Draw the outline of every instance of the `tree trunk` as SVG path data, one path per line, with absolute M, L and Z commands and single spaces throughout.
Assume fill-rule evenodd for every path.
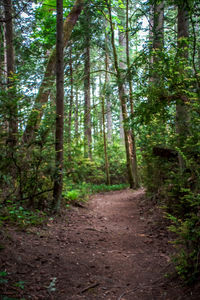
M 72 58 L 72 47 L 70 45 L 69 53 L 70 56 L 69 59 L 70 79 L 70 101 L 69 105 L 68 122 L 68 129 L 67 136 L 68 154 L 68 159 L 70 162 L 71 158 L 71 139 L 71 134 L 72 120 L 72 116 L 73 98 L 73 75 Z
M 128 71 L 128 77 L 129 93 L 129 97 L 131 112 L 131 118 L 134 119 L 134 110 L 133 95 L 133 91 L 131 75 L 129 74 L 130 70 L 130 64 L 129 45 L 129 0 L 126 0 L 126 59 Z M 131 130 L 132 142 L 132 146 L 133 148 L 132 153 L 133 151 L 132 159 L 132 163 L 134 182 L 135 188 L 138 188 L 139 186 L 138 169 L 137 164 L 136 147 L 135 140 L 135 136 L 134 129 Z
M 153 7 L 153 17 L 152 22 L 153 20 L 152 35 L 152 47 L 153 53 L 151 57 L 151 64 L 152 70 L 151 75 L 150 82 L 155 82 L 153 83 L 158 84 L 162 81 L 161 80 L 160 76 L 157 71 L 158 69 L 158 65 L 160 58 L 160 51 L 162 51 L 164 44 L 164 2 L 162 1 L 154 0 Z
M 109 67 L 109 60 L 108 45 L 108 41 L 107 34 L 105 34 L 105 71 L 106 69 L 105 78 L 105 86 L 106 100 L 107 110 L 106 108 L 107 116 L 107 134 L 108 142 L 111 143 L 112 139 L 112 116 L 110 96 L 110 92 L 108 91 L 109 85 L 109 77 L 108 73 Z
M 96 137 L 97 133 L 97 128 L 96 113 L 95 96 L 95 88 L 96 86 L 95 81 L 95 77 L 93 76 L 91 80 L 91 86 L 92 96 L 92 100 L 93 114 L 91 122 L 92 123 L 93 135 L 93 144 L 95 148 Z
M 119 64 L 120 68 L 125 71 L 126 67 L 127 67 L 129 71 L 130 65 L 129 51 L 128 26 L 128 0 L 126 2 L 126 16 L 125 16 L 123 11 L 119 12 L 119 17 L 121 21 L 121 25 L 123 26 L 123 33 L 121 30 L 119 33 L 119 44 L 121 48 L 120 51 L 120 56 L 121 60 Z M 133 131 L 128 124 L 127 135 L 128 133 L 129 153 L 132 171 L 134 182 L 134 188 L 137 188 L 139 185 L 138 179 L 137 162 L 136 153 L 135 140 L 135 136 Z M 128 78 L 128 86 L 126 91 L 124 92 L 128 95 L 129 93 L 129 99 L 131 110 L 131 114 L 133 119 L 134 110 L 133 112 L 133 100 L 132 83 L 130 75 Z M 129 90 L 128 92 L 128 88 L 129 86 Z M 128 97 L 125 98 L 128 99 Z
M 103 133 L 104 149 L 105 164 L 106 178 L 106 184 L 109 185 L 110 185 L 110 181 L 109 164 L 107 150 L 107 139 L 106 135 L 105 118 L 105 105 L 104 94 L 101 96 L 102 100 L 102 115 L 103 129 Z
M 189 35 L 189 26 L 188 13 L 186 7 L 186 3 L 182 1 L 182 3 L 178 7 L 178 50 L 177 57 L 178 61 L 177 62 L 179 70 L 180 75 L 185 73 L 184 68 L 187 64 L 188 58 L 188 46 L 187 42 Z M 181 150 L 189 134 L 190 115 L 187 106 L 188 96 L 181 91 L 180 99 L 178 99 L 176 106 L 176 131 L 178 135 L 178 146 Z M 184 169 L 185 165 L 184 161 L 180 153 L 179 156 L 179 163 L 181 172 Z M 186 87 L 182 89 L 188 89 Z
M 56 61 L 56 49 L 53 49 L 49 57 L 49 58 L 43 80 L 41 84 L 37 95 L 35 101 L 33 109 L 30 114 L 25 131 L 23 137 L 23 142 L 30 143 L 34 138 L 40 125 L 40 123 L 43 113 L 44 107 L 48 100 L 48 98 L 52 88 L 52 82 L 54 82 L 54 73 Z M 63 38 L 63 46 L 66 47 L 68 43 L 73 29 L 83 8 L 84 0 L 76 0 L 76 1 L 71 11 L 66 19 L 64 23 L 63 32 L 64 37 Z
M 5 28 L 5 23 L 0 23 L 0 86 L 2 91 L 6 89 L 5 83 L 7 82 L 6 77 L 7 79 L 7 66 L 6 47 Z M 2 141 L 1 139 L 2 144 L 5 144 L 8 136 L 9 129 L 9 125 L 7 119 L 7 113 L 4 118 L 1 120 L 0 125 L 0 129 L 1 135 Z M 0 14 L 3 15 L 4 15 L 3 11 L 3 7 L 1 8 L 0 6 Z
M 98 134 L 100 138 L 101 139 L 103 135 L 103 120 L 102 115 L 102 111 L 101 109 L 96 111 L 98 111 L 98 113 L 99 133 Z M 99 99 L 101 99 L 102 95 L 102 77 L 100 72 L 99 74 Z
M 115 41 L 113 24 L 112 19 L 110 2 L 106 1 L 109 15 L 110 26 L 111 30 L 111 39 L 113 52 L 115 69 L 116 71 L 117 81 L 119 94 L 120 104 L 121 102 L 122 113 L 124 125 L 124 130 L 125 146 L 126 150 L 127 170 L 128 176 L 130 187 L 130 188 L 134 188 L 134 180 L 132 166 L 131 162 L 132 140 L 130 133 L 130 130 L 126 128 L 128 127 L 126 125 L 128 117 L 126 105 L 126 96 L 122 78 L 121 71 L 118 64 L 118 60 L 117 53 L 115 45 Z
M 104 150 L 105 163 L 106 179 L 106 184 L 109 185 L 110 185 L 110 178 L 109 163 L 107 149 L 107 138 L 105 120 L 105 97 L 106 95 L 107 103 L 109 102 L 109 97 L 107 89 L 108 89 L 108 72 L 107 74 L 108 68 L 108 54 L 107 41 L 107 37 L 105 37 L 105 47 L 106 51 L 105 56 L 105 71 L 106 69 L 105 75 L 105 79 L 104 84 L 103 93 L 101 93 L 102 105 L 102 114 L 103 132 Z M 106 114 L 108 117 L 108 112 Z
M 5 49 L 4 44 L 4 40 L 5 42 L 4 35 L 4 24 L 2 23 L 0 23 L 0 83 L 1 85 L 4 81 L 5 74 L 4 73 L 4 47 Z M 4 15 L 3 14 L 1 10 L 1 6 L 0 8 L 0 15 Z
M 18 111 L 17 107 L 17 103 L 15 95 L 14 80 L 13 81 L 14 69 L 14 57 L 13 36 L 13 32 L 12 11 L 12 4 L 11 0 L 4 0 L 5 22 L 5 32 L 6 50 L 7 78 L 8 98 L 11 99 L 12 103 L 10 103 L 10 108 L 9 121 L 8 119 L 9 125 L 9 131 L 8 144 L 12 147 L 16 145 L 17 141 L 17 134 L 18 130 L 17 115 Z
M 57 0 L 57 27 L 56 50 L 56 123 L 55 146 L 55 150 L 56 154 L 55 163 L 56 168 L 54 185 L 53 196 L 53 208 L 56 212 L 59 211 L 62 195 L 63 171 L 63 130 L 64 96 L 64 71 L 63 48 L 63 0 Z
M 84 75 L 85 73 L 84 88 L 85 109 L 84 116 L 84 156 L 89 158 L 92 159 L 92 145 L 91 126 L 91 110 L 90 87 L 90 41 L 89 37 L 87 37 L 86 42 L 87 45 L 85 49 L 85 60 Z
M 119 117 L 119 121 L 120 125 L 119 123 L 120 131 L 120 141 L 123 146 L 124 146 L 125 139 L 124 134 L 123 118 L 122 113 L 122 109 L 120 105 Z
M 106 98 L 107 102 L 107 124 L 108 142 L 111 143 L 112 141 L 112 105 L 110 99 L 110 97 L 108 97 Z
M 125 69 L 125 50 L 124 52 L 125 46 L 125 33 L 120 30 L 118 34 L 119 34 L 119 41 L 120 49 L 119 62 L 119 66 L 121 70 Z M 124 130 L 124 121 L 123 116 L 122 109 L 120 109 L 120 114 L 119 118 L 120 122 L 120 137 L 122 144 L 123 146 L 124 144 L 125 139 Z M 120 12 L 121 13 L 123 14 L 123 12 L 121 9 Z M 122 17 L 120 14 L 120 18 L 122 21 Z M 125 86 L 124 89 L 125 91 Z
M 75 135 L 76 139 L 78 139 L 79 129 L 79 116 L 78 112 L 79 102 L 79 96 L 78 89 L 76 89 L 75 105 Z
M 133 146 L 132 141 L 132 137 L 129 129 L 126 128 L 127 124 L 126 126 L 128 116 L 126 106 L 126 97 L 124 88 L 123 84 L 118 83 L 119 96 L 120 100 L 122 109 L 122 115 L 124 123 L 124 130 L 125 146 L 126 150 L 127 166 L 129 180 L 130 188 L 135 188 L 134 175 L 133 176 L 132 161 L 132 152 Z M 118 80 L 122 81 L 119 79 L 118 79 Z
M 159 49 L 160 51 L 163 47 L 164 37 L 164 2 L 159 0 L 154 0 L 153 11 L 154 11 L 153 18 L 153 48 L 154 50 Z

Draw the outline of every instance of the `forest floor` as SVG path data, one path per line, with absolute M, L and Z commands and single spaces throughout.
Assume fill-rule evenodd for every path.
M 170 256 L 173 251 L 173 247 L 169 242 L 171 236 L 166 229 L 166 222 L 160 210 L 149 204 L 145 199 L 143 190 L 134 191 L 126 190 L 97 194 L 90 199 L 83 209 L 75 207 L 63 213 L 61 217 L 50 218 L 46 226 L 34 227 L 22 231 L 10 226 L 5 227 L 1 234 L 3 248 L 0 252 L 0 271 L 5 270 L 7 274 L 6 280 L 0 280 L 0 299 L 30 299 L 77 300 L 82 299 L 93 300 L 97 299 L 114 300 L 171 300 L 200 299 L 199 289 L 184 288 L 177 279 L 168 278 L 164 275 L 173 270 L 170 261 Z

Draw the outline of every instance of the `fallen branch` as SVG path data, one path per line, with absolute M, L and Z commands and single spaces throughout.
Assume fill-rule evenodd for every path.
M 87 291 L 100 285 L 100 283 L 95 283 L 83 289 L 80 293 L 85 293 Z
M 127 291 L 123 292 L 119 297 L 117 300 L 121 300 L 123 296 L 131 292 L 137 291 L 136 290 L 140 287 L 135 287 L 137 288 Z
M 40 192 L 33 195 L 28 196 L 28 197 L 20 199 L 23 200 L 21 201 L 28 200 L 30 198 L 34 198 L 44 193 L 48 192 L 53 191 L 53 188 L 49 189 L 48 189 Z

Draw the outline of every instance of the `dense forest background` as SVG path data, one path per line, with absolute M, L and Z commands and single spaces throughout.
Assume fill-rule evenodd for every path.
M 166 1 L 152 0 L 147 1 L 131 0 L 122 1 L 100 0 L 88 1 L 78 0 L 74 3 L 69 0 L 58 1 L 54 0 L 32 1 L 19 1 L 3 0 L 0 5 L 0 145 L 0 193 L 1 225 L 5 222 L 18 222 L 25 225 L 38 223 L 49 212 L 58 212 L 63 205 L 68 206 L 70 202 L 83 200 L 91 191 L 108 190 L 129 186 L 134 189 L 144 185 L 149 201 L 161 205 L 172 223 L 170 229 L 176 233 L 176 241 L 179 251 L 175 258 L 175 262 L 178 273 L 187 282 L 191 282 L 199 277 L 200 235 L 200 100 L 200 5 L 198 0 L 170 0 Z

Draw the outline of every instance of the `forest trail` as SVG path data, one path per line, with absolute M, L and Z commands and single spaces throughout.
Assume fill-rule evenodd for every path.
M 0 294 L 16 299 L 73 300 L 83 299 L 92 300 L 98 299 L 113 300 L 157 300 L 200 299 L 191 295 L 179 285 L 171 280 L 165 278 L 164 274 L 170 269 L 170 256 L 171 247 L 168 242 L 169 237 L 161 222 L 159 212 L 146 206 L 144 198 L 144 190 L 135 191 L 127 190 L 98 194 L 92 197 L 85 208 L 73 208 L 65 214 L 63 218 L 50 219 L 47 225 L 41 228 L 32 228 L 27 231 L 17 231 L 9 227 L 3 237 L 3 243 L 5 247 L 1 252 L 1 270 L 7 270 L 9 285 L 3 285 Z

